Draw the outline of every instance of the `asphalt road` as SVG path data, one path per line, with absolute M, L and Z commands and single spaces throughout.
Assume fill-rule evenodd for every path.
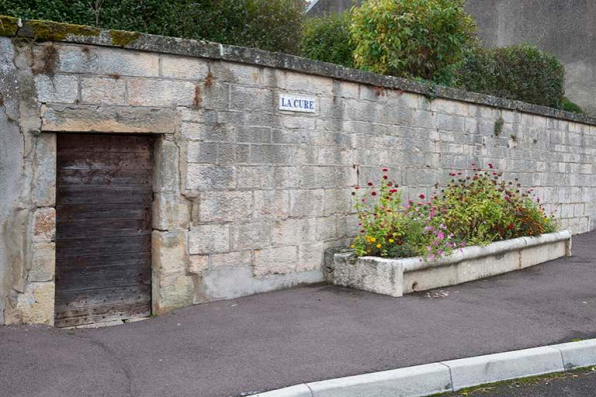
M 456 393 L 444 395 L 440 397 L 551 397 L 592 397 L 596 396 L 596 368 L 580 372 L 557 374 L 535 379 L 510 382 L 498 385 L 490 385 L 468 390 L 463 393 Z
M 295 384 L 453 359 L 527 348 L 596 337 L 596 233 L 574 237 L 573 256 L 517 272 L 429 293 L 416 294 L 397 299 L 363 292 L 322 285 L 298 288 L 187 308 L 141 322 L 91 330 L 62 330 L 43 327 L 0 327 L 0 397 L 163 396 L 226 397 L 273 389 Z

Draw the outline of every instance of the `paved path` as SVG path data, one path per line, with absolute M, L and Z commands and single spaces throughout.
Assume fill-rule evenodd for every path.
M 54 397 L 89 396 L 161 396 L 226 397 L 246 392 L 268 390 L 295 384 L 446 360 L 565 342 L 577 339 L 596 338 L 596 232 L 574 238 L 574 257 L 555 261 L 522 271 L 446 289 L 429 294 L 421 293 L 397 299 L 329 286 L 310 286 L 186 308 L 146 321 L 102 329 L 69 331 L 39 327 L 0 327 L 0 396 Z

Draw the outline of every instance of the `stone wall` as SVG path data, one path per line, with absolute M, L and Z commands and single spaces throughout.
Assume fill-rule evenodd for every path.
M 532 187 L 561 221 L 561 225 L 578 233 L 596 228 L 594 155 L 596 151 L 596 124 L 593 119 L 521 103 L 447 89 L 435 89 L 417 83 L 261 51 L 186 40 L 141 35 L 124 49 L 112 45 L 109 31 L 93 36 L 65 36 L 61 42 L 21 41 L 15 46 L 16 39 L 1 38 L 0 81 L 5 104 L 0 113 L 3 149 L 0 185 L 4 193 L 0 201 L 3 249 L 0 264 L 0 323 L 53 323 L 53 276 L 56 133 L 79 132 L 108 133 L 148 133 L 156 135 L 153 225 L 153 311 L 157 313 L 192 304 L 235 297 L 296 285 L 323 281 L 323 255 L 327 248 L 346 246 L 358 230 L 352 207 L 351 187 L 378 179 L 382 167 L 387 167 L 407 198 L 429 193 L 435 184 L 445 184 L 449 172 L 468 169 L 473 162 L 486 166 L 490 163 L 527 187 Z M 278 102 L 280 94 L 315 98 L 316 114 L 279 111 Z M 502 119 L 502 133 L 495 135 L 495 124 Z

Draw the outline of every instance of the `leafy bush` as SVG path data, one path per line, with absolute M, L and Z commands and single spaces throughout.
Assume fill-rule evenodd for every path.
M 423 256 L 430 260 L 449 254 L 456 248 L 468 245 L 483 245 L 496 241 L 525 236 L 537 236 L 541 234 L 554 232 L 556 227 L 553 217 L 546 215 L 539 199 L 533 200 L 532 191 L 520 191 L 520 185 L 500 179 L 503 174 L 493 171 L 482 171 L 475 168 L 470 176 L 463 173 L 451 174 L 453 178 L 447 187 L 428 200 L 423 194 L 419 196 L 420 201 L 416 203 L 412 200 L 403 206 L 398 186 L 389 181 L 385 168 L 381 184 L 376 188 L 372 182 L 368 182 L 369 188 L 359 199 L 356 204 L 361 232 L 355 239 L 352 246 L 358 256 L 368 255 L 386 257 L 398 257 Z M 359 191 L 359 186 L 354 193 Z
M 561 109 L 566 111 L 580 114 L 584 114 L 585 113 L 583 109 L 578 105 L 570 100 L 566 97 L 564 97 L 562 102 Z
M 369 0 L 354 9 L 351 27 L 351 37 L 355 45 L 354 57 L 356 66 L 368 71 L 408 78 L 420 78 L 443 84 L 449 84 L 453 81 L 456 67 L 464 58 L 466 48 L 474 42 L 475 25 L 471 17 L 464 12 L 464 0 Z
M 348 67 L 354 67 L 353 56 L 354 46 L 350 40 L 350 32 L 349 28 L 351 19 L 349 12 L 338 14 L 332 14 L 328 16 L 317 18 L 313 18 L 306 21 L 301 45 L 301 54 L 305 57 L 321 61 L 333 63 Z
M 92 0 L 0 0 L 0 14 L 30 19 L 41 19 L 113 29 L 128 30 L 168 36 L 210 40 L 227 44 L 255 47 L 267 50 L 297 53 L 299 42 L 296 38 L 296 32 L 301 30 L 303 18 L 304 0 L 173 0 L 169 1 L 157 0 Z
M 458 73 L 459 86 L 470 91 L 557 108 L 562 107 L 564 94 L 565 70 L 560 61 L 554 56 L 531 45 L 525 45 L 491 49 L 476 48 L 470 51 Z

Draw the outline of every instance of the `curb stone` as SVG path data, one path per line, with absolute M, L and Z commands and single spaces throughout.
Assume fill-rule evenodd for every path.
M 509 380 L 566 371 L 596 365 L 596 339 L 508 352 L 447 361 L 418 366 L 309 383 L 258 394 L 254 397 L 422 397 L 440 393 L 457 391 L 469 387 Z

